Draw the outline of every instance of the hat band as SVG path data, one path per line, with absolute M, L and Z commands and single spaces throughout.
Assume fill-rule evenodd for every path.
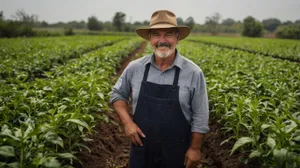
M 174 26 L 178 26 L 175 24 L 173 24 L 169 22 L 160 22 L 152 24 L 149 26 L 151 27 L 155 25 L 162 24 L 169 24 Z

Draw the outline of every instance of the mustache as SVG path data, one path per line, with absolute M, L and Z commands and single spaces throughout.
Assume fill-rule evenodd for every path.
M 171 48 L 171 44 L 167 42 L 160 42 L 155 45 L 156 48 L 165 46 L 166 47 Z

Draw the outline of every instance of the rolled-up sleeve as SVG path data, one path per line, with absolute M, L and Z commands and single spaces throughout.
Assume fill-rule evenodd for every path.
M 209 132 L 208 119 L 209 121 L 209 106 L 207 92 L 206 87 L 206 83 L 204 75 L 202 71 L 199 73 L 195 74 L 195 77 L 193 83 L 195 83 L 194 92 L 191 103 L 192 111 L 192 115 L 191 132 L 205 133 Z
M 118 100 L 123 100 L 128 103 L 129 103 L 129 99 L 131 92 L 131 81 L 132 73 L 131 62 L 125 69 L 114 86 L 111 93 L 110 94 L 110 102 L 111 104 Z

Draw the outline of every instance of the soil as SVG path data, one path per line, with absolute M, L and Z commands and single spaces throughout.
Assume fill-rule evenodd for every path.
M 107 112 L 107 116 L 109 117 L 110 121 L 109 123 L 101 122 L 93 129 L 97 132 L 89 137 L 95 140 L 86 144 L 91 150 L 91 154 L 86 150 L 82 151 L 77 157 L 81 160 L 82 164 L 76 163 L 73 167 L 80 168 L 128 168 L 128 164 L 130 145 L 130 140 L 125 136 L 124 129 L 117 116 L 115 112 Z M 259 165 L 246 165 L 240 162 L 241 158 L 247 155 L 240 153 L 236 153 L 230 156 L 230 152 L 234 142 L 227 142 L 221 146 L 220 143 L 229 137 L 227 136 L 223 136 L 220 132 L 221 124 L 220 126 L 217 122 L 211 121 L 210 128 L 210 132 L 206 135 L 205 140 L 202 147 L 202 156 L 201 163 L 197 168 L 259 168 Z M 129 62 L 134 59 L 137 54 L 143 53 L 147 43 L 145 42 L 136 50 L 121 62 L 121 66 L 117 69 L 118 71 L 117 75 L 120 75 Z

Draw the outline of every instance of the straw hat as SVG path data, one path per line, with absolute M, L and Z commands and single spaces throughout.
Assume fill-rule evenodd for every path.
M 190 31 L 190 28 L 187 26 L 178 26 L 177 23 L 176 17 L 174 13 L 170 11 L 166 10 L 158 10 L 153 13 L 151 17 L 149 28 L 144 28 L 136 29 L 136 33 L 141 37 L 147 40 L 149 40 L 149 30 L 153 29 L 170 28 L 177 28 L 179 31 L 179 40 L 181 40 L 185 38 L 189 35 Z

